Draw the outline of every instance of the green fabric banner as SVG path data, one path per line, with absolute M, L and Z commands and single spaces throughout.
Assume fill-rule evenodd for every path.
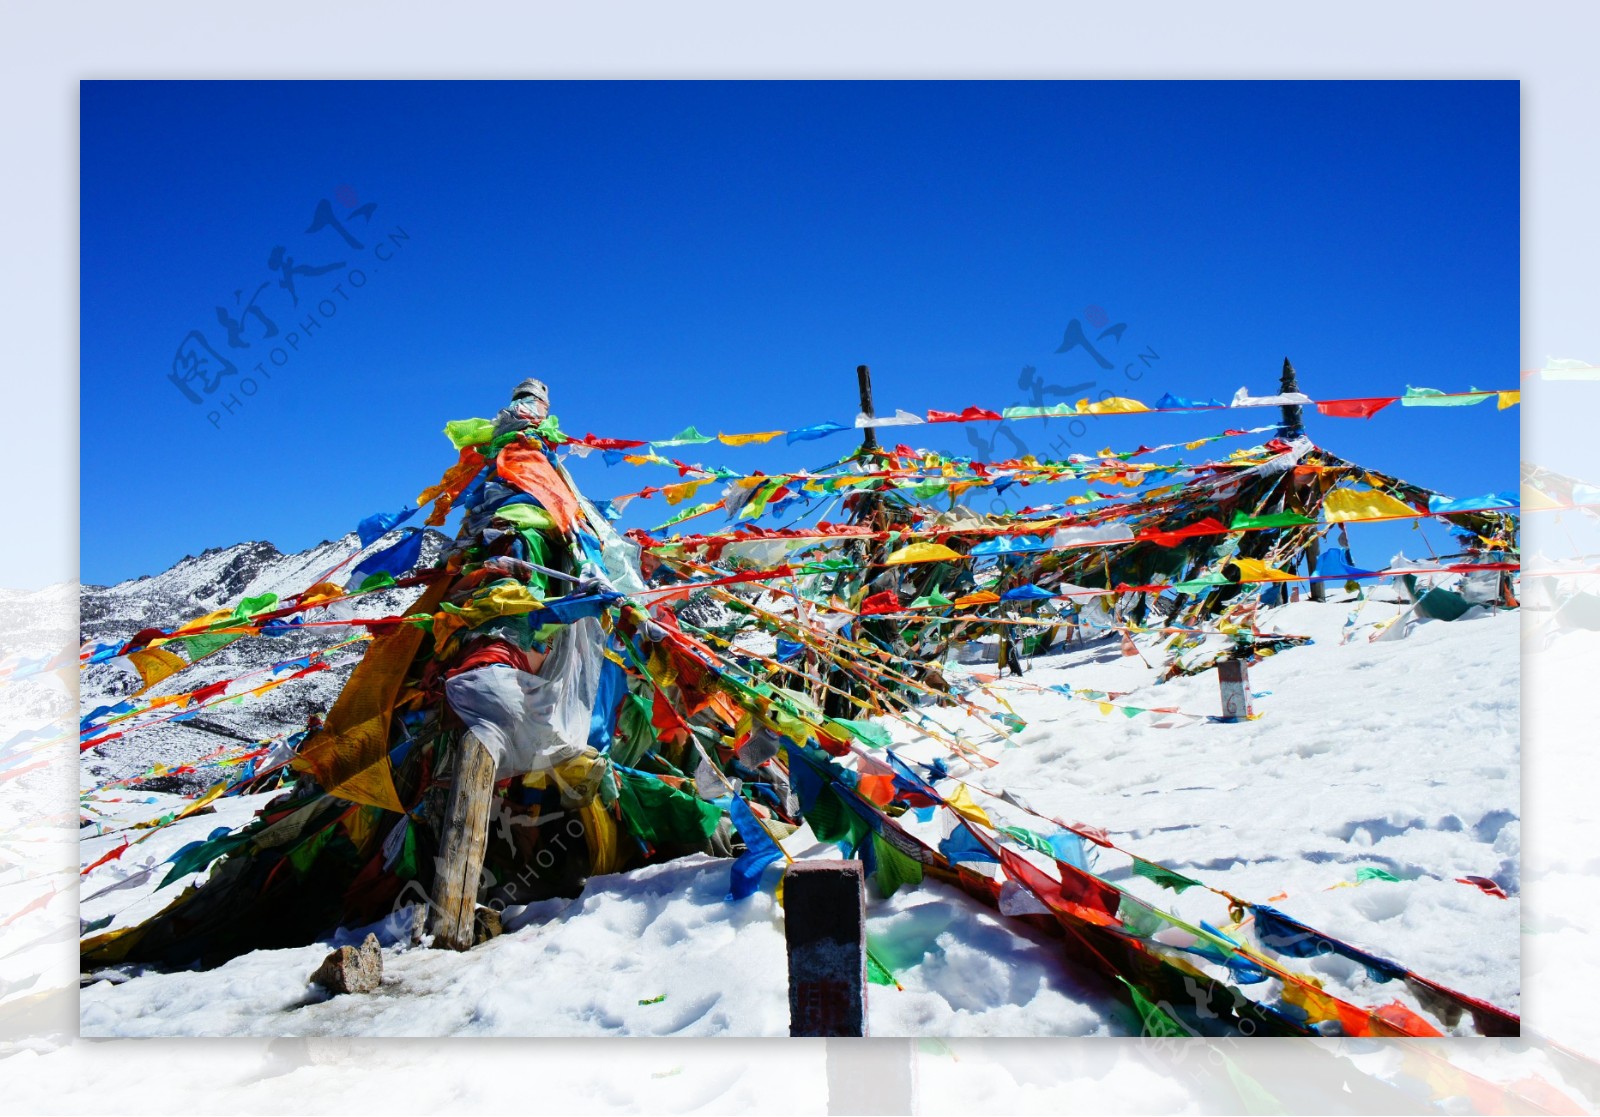
M 921 883 L 923 876 L 921 864 L 898 849 L 874 831 L 871 836 L 872 847 L 876 865 L 875 877 L 880 895 L 885 898 L 891 897 L 902 885 L 916 885 Z
M 479 418 L 449 421 L 444 428 L 444 433 L 458 451 L 470 445 L 476 445 L 487 441 L 493 436 L 494 424 L 491 420 Z
M 1297 512 L 1279 512 L 1256 515 L 1242 512 L 1236 512 L 1230 524 L 1230 530 L 1241 530 L 1251 528 L 1272 528 L 1297 526 L 1315 523 L 1313 519 Z
M 1132 869 L 1135 875 L 1151 880 L 1163 888 L 1170 889 L 1180 894 L 1188 888 L 1199 885 L 1200 882 L 1177 873 L 1162 866 L 1134 857 Z
M 717 806 L 672 787 L 660 779 L 619 770 L 621 807 L 624 819 L 631 831 L 644 841 L 653 845 L 674 844 L 699 845 L 705 842 L 715 830 L 722 813 Z
M 184 637 L 173 642 L 181 644 L 190 662 L 194 662 L 241 638 L 243 633 L 210 633 Z

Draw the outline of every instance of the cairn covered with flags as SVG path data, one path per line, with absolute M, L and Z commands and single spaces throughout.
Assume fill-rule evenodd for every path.
M 163 883 L 183 887 L 156 915 L 89 928 L 81 945 L 83 968 L 213 966 L 251 950 L 313 943 L 335 928 L 364 926 L 411 901 L 428 911 L 437 944 L 466 949 L 490 930 L 473 917 L 480 907 L 580 894 L 587 879 L 698 853 L 728 858 L 728 904 L 778 885 L 798 829 L 861 859 L 881 896 L 937 879 L 1060 943 L 1062 964 L 1092 976 L 1159 1032 L 1286 1035 L 1516 1034 L 1517 1016 L 1281 911 L 1141 856 L 1103 828 L 1037 811 L 1023 795 L 973 781 L 996 761 L 940 719 L 947 711 L 1012 745 L 1027 725 L 1003 700 L 984 706 L 965 663 L 1010 666 L 1070 643 L 1112 635 L 1126 652 L 1140 636 L 1168 679 L 1295 649 L 1305 638 L 1268 631 L 1262 617 L 1306 588 L 1393 583 L 1404 607 L 1381 631 L 1403 637 L 1407 624 L 1515 607 L 1519 511 L 1514 495 L 1452 499 L 1346 461 L 1312 444 L 1298 424 L 1298 393 L 1234 402 L 1285 407 L 1284 423 L 1185 443 L 1067 459 L 983 462 L 872 442 L 818 471 L 746 475 L 682 463 L 674 504 L 720 480 L 723 496 L 654 531 L 617 532 L 618 502 L 586 500 L 563 463 L 569 453 L 625 454 L 643 444 L 562 433 L 542 382 L 525 380 L 499 415 L 446 425 L 458 458 L 413 506 L 362 523 L 362 558 L 341 586 L 329 574 L 289 600 L 260 601 L 83 650 L 84 663 L 132 662 L 140 687 L 85 719 L 83 749 L 102 750 L 163 715 L 143 691 L 232 639 L 323 625 L 362 655 L 324 719 L 289 731 L 160 827 L 190 818 L 224 795 L 276 790 L 245 826 L 218 829 L 174 854 Z M 1353 559 L 1348 529 L 1366 520 L 1443 521 L 1458 549 L 1427 562 L 1364 568 Z M 1003 515 L 978 515 L 958 503 L 963 491 L 1001 479 L 1020 486 L 1076 479 L 1109 490 Z M 847 519 L 768 530 L 755 521 L 799 496 L 838 498 Z M 1056 696 L 1177 727 L 1213 714 L 1121 705 L 1115 694 L 1060 687 Z M 1341 957 L 1382 996 L 1334 994 L 1303 963 Z M 1212 894 L 1227 918 L 1191 920 L 1132 886 Z M 332 617 L 335 605 L 399 588 L 420 593 L 402 614 Z M 1266 440 L 1202 465 L 1144 458 L 1259 432 Z M 425 505 L 434 528 L 459 513 L 459 529 L 433 561 L 421 562 L 422 530 L 400 528 Z M 896 748 L 888 726 L 909 726 L 944 755 L 915 761 Z M 665 528 L 720 509 L 732 521 L 721 530 L 665 536 Z M 635 465 L 661 460 L 654 447 L 711 441 L 697 434 L 654 443 Z M 964 413 L 930 412 L 930 421 L 963 421 Z

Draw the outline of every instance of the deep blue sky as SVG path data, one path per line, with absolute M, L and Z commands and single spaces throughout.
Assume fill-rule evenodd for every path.
M 1285 354 L 1316 398 L 1398 394 L 1407 383 L 1456 390 L 1517 385 L 1519 315 L 1519 97 L 1517 83 L 85 83 L 82 87 L 82 581 L 98 584 L 156 571 L 206 547 L 263 538 L 288 551 L 343 533 L 365 514 L 409 501 L 453 460 L 443 422 L 493 412 L 523 375 L 541 375 L 569 432 L 664 438 L 692 422 L 708 433 L 786 428 L 855 415 L 854 365 L 870 363 L 880 412 L 1030 402 L 1017 377 L 1027 364 L 1050 386 L 1088 383 L 1138 397 L 1272 392 Z M 1313 438 L 1342 455 L 1457 496 L 1516 487 L 1517 412 L 1392 407 L 1368 422 L 1308 417 Z M 1058 421 L 1012 425 L 1040 455 L 1152 444 L 1272 421 L 1275 411 L 1101 419 L 1076 439 Z M 851 434 L 796 446 L 684 448 L 687 460 L 766 470 L 823 463 L 849 449 Z M 195 329 L 240 371 L 195 406 L 167 379 L 180 343 Z M 1104 373 L 1084 351 L 1056 355 L 1066 325 L 1093 306 L 1128 328 L 1101 348 L 1118 370 Z M 587 493 L 601 498 L 678 479 L 665 468 L 604 467 L 594 457 L 573 470 Z M 206 417 L 292 331 L 301 347 L 216 427 Z M 244 348 L 229 348 L 215 308 L 247 302 L 264 282 L 257 304 L 280 332 L 266 342 L 263 318 L 242 315 Z M 1358 561 L 1381 561 L 1409 539 L 1377 527 L 1352 530 Z M 346 264 L 324 275 L 296 274 L 297 309 L 268 263 L 278 245 L 302 268 Z M 908 431 L 917 443 L 972 454 L 964 427 Z M 330 228 L 306 232 L 322 198 L 337 218 L 374 203 L 346 226 L 359 251 Z M 659 523 L 671 511 L 659 499 L 636 502 L 624 526 Z M 1160 355 L 1137 384 L 1119 370 L 1149 349 Z M 308 336 L 299 325 L 326 298 L 335 312 Z

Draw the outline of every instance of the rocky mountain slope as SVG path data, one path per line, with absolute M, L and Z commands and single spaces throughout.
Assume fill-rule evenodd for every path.
M 169 627 L 271 591 L 283 599 L 308 588 L 358 550 L 360 542 L 353 533 L 298 552 L 284 554 L 268 542 L 245 542 L 188 556 L 164 571 L 109 586 L 82 586 L 79 610 L 79 634 L 84 643 L 124 640 L 146 626 Z M 291 730 L 332 704 L 362 649 L 357 646 L 334 656 L 332 668 L 261 695 L 211 709 L 188 721 L 139 729 L 84 753 L 82 779 L 86 785 L 142 773 L 155 763 L 180 764 L 232 743 L 247 743 Z M 228 691 L 232 694 L 269 680 L 274 666 L 332 646 L 361 633 L 360 628 L 313 627 L 278 637 L 255 636 L 239 640 L 153 687 L 145 697 L 188 691 L 220 680 L 239 679 Z M 124 663 L 113 661 L 88 667 L 80 677 L 81 713 L 114 704 L 138 689 L 141 681 Z M 315 611 L 313 619 L 325 620 L 394 615 L 403 611 L 420 592 L 415 588 L 380 592 Z M 448 541 L 443 534 L 429 530 L 424 538 L 421 565 L 435 563 Z M 191 791 L 208 780 L 204 774 L 188 779 L 177 778 L 154 785 L 160 790 Z M 349 567 L 334 576 L 342 582 Z

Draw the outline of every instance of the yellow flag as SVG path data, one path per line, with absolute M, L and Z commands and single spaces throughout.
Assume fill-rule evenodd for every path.
M 1330 522 L 1351 521 L 1417 516 L 1416 510 L 1387 494 L 1377 490 L 1363 490 L 1339 489 L 1329 494 L 1324 505 L 1325 519 Z
M 1087 399 L 1079 400 L 1076 409 L 1081 414 L 1106 414 L 1142 412 L 1150 410 L 1146 405 L 1139 401 L 1124 397 L 1110 397 L 1104 400 L 1091 402 Z
M 1260 560 L 1248 558 L 1236 558 L 1231 561 L 1240 569 L 1242 581 L 1248 582 L 1271 581 L 1297 581 L 1295 576 L 1278 569 L 1270 567 Z
M 669 505 L 677 505 L 694 494 L 701 487 L 710 482 L 710 477 L 666 486 L 662 490 Z
M 187 662 L 175 653 L 157 648 L 148 648 L 143 650 L 132 652 L 127 657 L 139 673 L 143 684 L 137 693 L 141 693 L 187 666 Z
M 1506 409 L 1520 404 L 1520 390 L 1514 391 L 1503 391 L 1498 393 L 1498 409 Z
M 390 724 L 401 685 L 425 634 L 421 628 L 407 623 L 396 630 L 374 638 L 328 715 L 324 729 L 305 742 L 291 766 L 296 770 L 311 772 L 322 789 L 340 798 L 400 813 L 405 810 L 396 790 L 388 758 Z M 408 611 L 408 615 L 435 611 L 447 587 L 441 582 L 432 587 Z
M 217 622 L 232 619 L 232 610 L 220 610 L 188 622 L 174 632 L 175 636 L 187 635 L 205 631 Z
M 960 815 L 968 820 L 992 829 L 994 825 L 986 814 L 973 800 L 966 784 L 958 784 L 955 792 L 945 798 L 946 804 Z
M 719 434 L 718 439 L 725 444 L 732 446 L 740 446 L 750 444 L 760 444 L 765 443 L 786 432 L 780 431 L 734 434 Z
M 445 613 L 455 613 L 467 627 L 475 628 L 497 617 L 530 613 L 542 607 L 544 601 L 525 586 L 510 581 L 506 581 L 478 591 L 462 606 L 449 606 L 444 608 Z
M 963 557 L 959 553 L 944 545 L 930 542 L 917 542 L 896 550 L 885 559 L 885 565 L 894 565 L 958 559 Z
M 298 603 L 302 605 L 308 605 L 319 602 L 334 600 L 344 596 L 345 592 L 340 586 L 323 580 L 310 587 L 299 596 Z
M 228 781 L 223 780 L 214 784 L 201 796 L 193 801 L 175 816 L 174 821 L 197 813 L 221 795 L 228 788 Z

